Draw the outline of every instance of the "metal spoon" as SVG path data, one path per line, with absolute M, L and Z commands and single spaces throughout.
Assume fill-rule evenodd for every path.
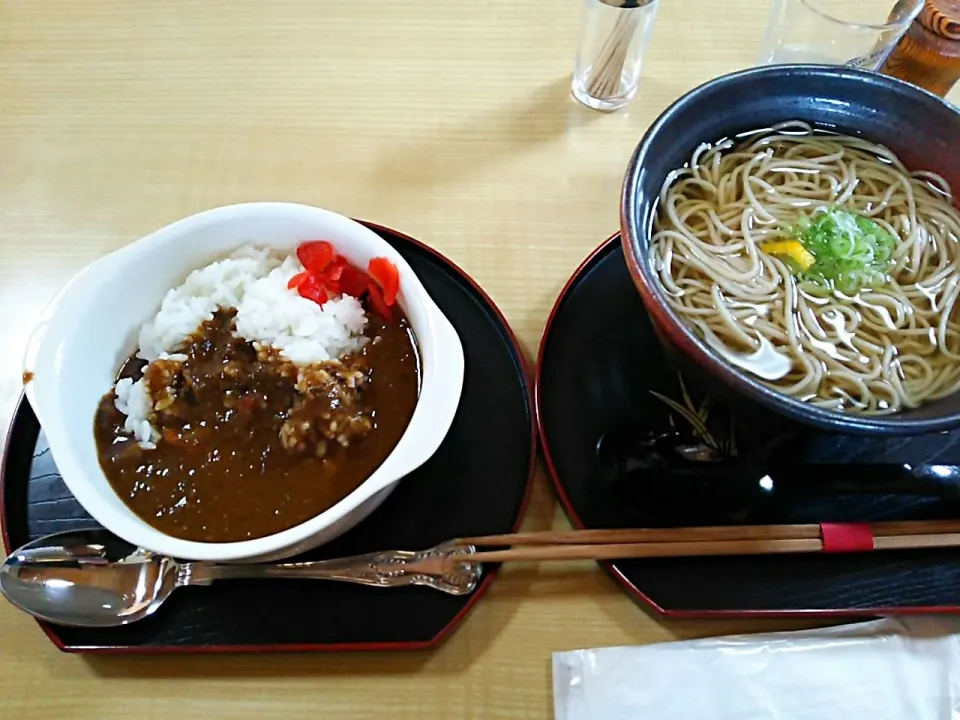
M 474 548 L 446 543 L 420 552 L 386 551 L 340 559 L 274 564 L 218 564 L 206 562 L 183 563 L 138 548 L 99 528 L 53 534 L 34 541 L 12 552 L 0 566 L 0 591 L 11 603 L 27 613 L 56 624 L 89 627 L 121 626 L 151 616 L 177 588 L 190 585 L 207 585 L 219 579 L 292 578 L 336 580 L 378 587 L 425 586 L 456 596 L 473 592 L 481 575 L 481 564 L 467 560 Z

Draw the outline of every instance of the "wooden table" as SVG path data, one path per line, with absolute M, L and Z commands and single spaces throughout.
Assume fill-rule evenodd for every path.
M 56 290 L 85 263 L 177 218 L 216 205 L 259 199 L 280 199 L 314 204 L 395 227 L 434 245 L 473 275 L 500 305 L 532 358 L 550 306 L 564 281 L 586 254 L 616 229 L 619 191 L 627 157 L 649 123 L 673 98 L 713 76 L 751 64 L 766 20 L 766 0 L 664 0 L 637 99 L 627 111 L 605 116 L 573 104 L 568 92 L 580 4 L 574 0 L 546 3 L 493 0 L 472 3 L 273 0 L 172 0 L 157 2 L 47 0 L 4 4 L 0 19 L 0 325 L 6 348 L 0 355 L 0 428 L 6 425 L 20 391 L 20 356 L 32 323 Z M 505 718 L 551 718 L 550 654 L 558 650 L 800 626 L 799 622 L 661 622 L 637 607 L 592 563 L 506 570 L 464 625 L 438 650 L 423 653 L 205 657 L 81 657 L 58 653 L 30 619 L 0 600 L 0 717 L 22 720 L 181 717 L 242 718 L 278 717 Z M 527 518 L 528 528 L 545 528 L 563 521 L 541 475 Z

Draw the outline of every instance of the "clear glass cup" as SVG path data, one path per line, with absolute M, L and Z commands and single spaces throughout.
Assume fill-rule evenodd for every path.
M 625 106 L 636 94 L 641 73 L 643 57 L 650 40 L 659 0 L 584 0 L 580 28 L 578 49 L 572 84 L 572 94 L 578 101 L 596 110 L 611 111 Z
M 775 0 L 757 64 L 814 63 L 848 65 L 869 70 L 878 70 L 922 8 L 925 0 L 900 0 L 891 8 L 891 0 Z

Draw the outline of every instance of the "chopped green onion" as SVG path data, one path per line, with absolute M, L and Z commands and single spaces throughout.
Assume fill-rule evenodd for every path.
M 800 279 L 817 285 L 825 289 L 834 289 L 846 294 L 853 294 L 864 288 L 881 284 L 887 280 L 897 240 L 886 230 L 873 220 L 855 213 L 833 207 L 800 221 L 790 234 L 816 258 L 813 265 L 797 274 Z

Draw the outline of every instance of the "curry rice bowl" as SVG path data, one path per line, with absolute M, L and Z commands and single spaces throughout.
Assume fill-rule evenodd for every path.
M 329 509 L 370 477 L 400 441 L 418 403 L 420 376 L 420 355 L 408 319 L 396 302 L 400 284 L 398 268 L 384 256 L 370 259 L 366 271 L 352 265 L 327 241 L 308 241 L 291 256 L 248 245 L 190 273 L 184 282 L 166 293 L 158 312 L 140 328 L 138 352 L 123 363 L 113 388 L 100 400 L 93 425 L 100 465 L 117 495 L 140 519 L 169 536 L 201 542 L 236 542 L 271 535 L 295 526 Z

